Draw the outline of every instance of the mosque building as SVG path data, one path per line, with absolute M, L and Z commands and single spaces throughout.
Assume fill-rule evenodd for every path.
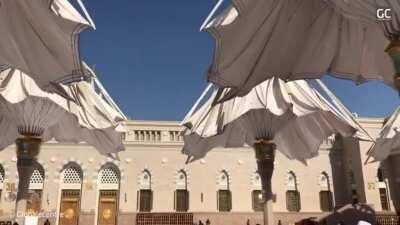
M 186 165 L 186 157 L 181 152 L 183 141 L 181 134 L 182 129 L 178 122 L 164 121 L 134 121 L 127 121 L 128 131 L 123 138 L 127 150 L 119 154 L 119 159 L 110 158 L 99 154 L 94 148 L 86 144 L 62 144 L 51 142 L 44 144 L 35 169 L 30 181 L 30 189 L 31 197 L 26 209 L 26 220 L 31 224 L 43 224 L 47 218 L 54 225 L 115 225 L 192 224 L 209 220 L 211 224 L 224 225 L 243 225 L 249 220 L 251 224 L 262 223 L 261 185 L 253 150 L 249 147 L 234 149 L 215 149 L 202 159 Z M 348 138 L 331 137 L 321 145 L 319 156 L 308 161 L 306 165 L 297 161 L 290 160 L 277 152 L 273 182 L 274 203 L 273 208 L 275 222 L 284 225 L 293 224 L 300 219 L 310 217 L 318 217 L 329 214 L 335 209 L 356 202 L 368 204 L 380 215 L 394 215 L 399 209 L 400 193 L 392 190 L 400 190 L 399 167 L 400 155 L 393 154 L 388 160 L 382 163 L 374 162 L 365 164 L 371 143 Z M 12 217 L 15 207 L 18 178 L 16 167 L 15 145 L 0 152 L 0 221 L 5 221 Z M 384 119 L 375 118 L 358 118 L 361 124 L 373 135 L 377 136 Z

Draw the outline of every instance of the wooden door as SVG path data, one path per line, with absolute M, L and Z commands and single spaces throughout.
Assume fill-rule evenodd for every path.
M 117 223 L 118 202 L 118 194 L 116 190 L 106 190 L 108 191 L 103 190 L 105 191 L 100 191 L 99 201 L 98 218 L 98 225 L 116 225 Z
M 63 190 L 62 193 L 61 203 L 60 210 L 59 225 L 78 225 L 79 223 L 80 201 L 80 190 Z

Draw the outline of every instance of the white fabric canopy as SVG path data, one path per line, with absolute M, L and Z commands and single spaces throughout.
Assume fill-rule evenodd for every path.
M 233 4 L 206 25 L 206 29 L 215 39 L 215 49 L 213 62 L 208 72 L 208 80 L 221 86 L 233 88 L 227 97 L 238 95 L 242 96 L 249 92 L 253 87 L 275 75 L 283 80 L 312 79 L 328 74 L 341 78 L 363 82 L 369 80 L 383 80 L 392 87 L 395 70 L 392 60 L 385 51 L 390 39 L 400 35 L 400 2 L 396 0 L 381 1 L 378 6 L 375 0 L 278 0 L 232 0 Z M 376 11 L 377 7 L 392 8 L 392 21 L 377 22 Z
M 29 134 L 42 137 L 44 141 L 54 139 L 60 142 L 78 143 L 84 141 L 98 149 L 103 154 L 115 153 L 124 149 L 122 142 L 122 132 L 126 131 L 122 125 L 123 118 L 117 111 L 112 108 L 99 96 L 95 93 L 90 84 L 84 81 L 79 82 L 68 85 L 61 85 L 63 92 L 67 93 L 68 98 L 64 98 L 57 94 L 48 92 L 41 90 L 32 78 L 19 70 L 12 69 L 8 69 L 0 72 L 0 130 L 5 131 L 0 140 L 0 150 L 13 143 L 20 134 Z
M 389 157 L 392 152 L 400 149 L 400 107 L 398 107 L 391 117 L 388 120 L 385 124 L 380 133 L 373 148 L 369 151 L 369 155 L 373 157 L 376 161 L 382 161 Z
M 252 89 L 248 94 L 242 97 L 236 97 L 221 103 L 217 103 L 230 89 L 215 90 L 207 102 L 203 105 L 192 115 L 186 118 L 182 123 L 186 128 L 184 135 L 185 144 L 183 152 L 194 160 L 205 156 L 208 151 L 215 147 L 241 147 L 245 144 L 253 145 L 255 141 L 262 139 L 273 139 L 277 146 L 277 149 L 291 159 L 296 159 L 304 162 L 308 159 L 317 155 L 319 147 L 325 139 L 336 133 L 346 136 L 355 135 L 358 127 L 352 120 L 343 117 L 332 109 L 322 97 L 304 81 L 300 80 L 286 83 L 278 78 L 271 78 Z
M 16 68 L 31 76 L 42 89 L 51 89 L 50 82 L 65 81 L 78 78 L 82 76 L 81 65 L 78 46 L 78 36 L 81 31 L 90 26 L 86 19 L 82 17 L 76 9 L 70 4 L 68 0 L 0 0 L 0 67 L 9 67 Z

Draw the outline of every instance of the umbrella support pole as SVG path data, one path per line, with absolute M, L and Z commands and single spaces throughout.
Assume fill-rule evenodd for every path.
M 23 225 L 25 221 L 25 216 L 27 204 L 29 197 L 29 188 L 30 178 L 33 172 L 35 162 L 40 150 L 41 140 L 42 139 L 27 136 L 20 138 L 19 137 L 16 141 L 17 167 L 19 180 L 18 185 L 17 196 L 15 210 L 15 220 L 19 225 Z
M 271 181 L 273 173 L 274 167 L 275 151 L 276 145 L 270 140 L 259 140 L 253 145 L 257 162 L 257 166 L 261 179 L 264 205 L 263 210 L 264 221 L 264 225 L 274 225 L 273 210 L 273 201 L 272 186 Z

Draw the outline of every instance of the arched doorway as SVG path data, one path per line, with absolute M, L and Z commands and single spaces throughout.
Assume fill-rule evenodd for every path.
M 81 169 L 78 165 L 71 163 L 66 166 L 62 172 L 61 187 L 61 194 L 59 220 L 59 225 L 79 225 L 80 204 L 81 196 L 82 178 L 83 178 Z
M 98 178 L 99 200 L 98 204 L 97 219 L 97 225 L 117 225 L 118 211 L 119 187 L 120 183 L 120 173 L 118 169 L 113 165 L 107 164 L 100 170 Z

